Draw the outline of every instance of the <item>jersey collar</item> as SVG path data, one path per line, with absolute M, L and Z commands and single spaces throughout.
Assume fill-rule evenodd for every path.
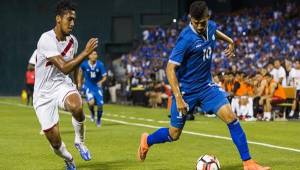
M 89 60 L 88 59 L 88 63 L 91 69 L 95 69 L 97 62 L 97 60 L 94 65 L 91 64 Z
M 208 39 L 208 23 L 207 26 L 206 31 L 207 31 L 206 35 L 206 39 L 203 35 L 201 35 L 196 31 L 191 23 L 190 21 L 189 26 L 193 32 L 199 36 L 201 36 L 206 42 Z

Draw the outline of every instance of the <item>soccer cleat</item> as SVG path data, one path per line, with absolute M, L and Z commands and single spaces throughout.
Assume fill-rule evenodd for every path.
M 74 160 L 72 158 L 72 161 L 69 161 L 65 160 L 66 170 L 76 170 L 76 168 Z
M 147 143 L 148 133 L 143 133 L 141 137 L 140 144 L 138 150 L 137 156 L 138 160 L 143 161 L 146 159 L 146 156 L 149 149 L 149 147 Z
M 271 170 L 271 168 L 269 167 L 265 167 L 261 166 L 258 164 L 253 160 L 249 160 L 247 161 L 243 161 L 244 170 Z
M 83 160 L 87 161 L 91 160 L 91 155 L 88 149 L 84 144 L 85 143 L 75 143 L 75 146 L 79 152 Z

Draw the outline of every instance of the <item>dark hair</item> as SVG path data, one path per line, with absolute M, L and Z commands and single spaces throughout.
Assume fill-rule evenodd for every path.
M 205 1 L 197 1 L 193 2 L 190 6 L 189 13 L 191 16 L 192 17 L 196 19 L 201 19 L 207 16 L 203 16 L 206 15 L 208 11 L 208 9 L 207 5 Z
M 67 11 L 73 10 L 71 11 L 76 11 L 76 5 L 70 0 L 62 0 L 58 2 L 56 8 L 56 15 L 65 15 L 63 14 Z

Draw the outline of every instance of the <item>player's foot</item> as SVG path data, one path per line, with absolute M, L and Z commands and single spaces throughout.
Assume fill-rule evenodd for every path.
M 95 120 L 92 116 L 90 119 L 91 122 L 94 122 Z
M 74 160 L 72 158 L 72 161 L 69 161 L 65 160 L 65 162 L 66 170 L 76 170 L 76 168 Z
M 149 149 L 149 147 L 147 143 L 148 133 L 143 133 L 140 140 L 140 147 L 139 145 L 137 156 L 138 160 L 143 161 L 146 159 L 146 156 Z
M 97 127 L 101 127 L 102 123 L 101 125 L 101 120 L 99 121 L 97 121 L 96 125 Z
M 271 168 L 269 167 L 265 167 L 261 166 L 258 164 L 253 160 L 249 160 L 247 161 L 243 161 L 244 170 L 271 170 Z
M 86 146 L 85 147 L 84 143 L 75 143 L 75 146 L 79 152 L 83 160 L 84 159 L 86 161 L 87 161 L 91 160 L 91 156 L 90 152 Z

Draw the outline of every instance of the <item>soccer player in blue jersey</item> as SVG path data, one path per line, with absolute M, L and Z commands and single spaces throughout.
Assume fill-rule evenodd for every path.
M 217 39 L 227 42 L 228 46 L 224 53 L 229 57 L 234 57 L 234 44 L 233 40 L 218 30 L 215 22 L 209 20 L 208 7 L 204 1 L 196 1 L 191 4 L 189 11 L 191 20 L 189 25 L 180 33 L 175 46 L 171 54 L 166 70 L 168 79 L 173 93 L 171 111 L 171 124 L 170 128 L 161 128 L 149 135 L 146 133 L 142 133 L 140 144 L 138 151 L 138 159 L 142 161 L 146 160 L 146 155 L 150 147 L 155 144 L 167 142 L 172 142 L 178 140 L 180 136 L 185 123 L 185 116 L 188 112 L 192 112 L 196 105 L 200 105 L 203 110 L 207 112 L 212 112 L 222 119 L 227 125 L 231 135 L 232 139 L 238 150 L 244 166 L 244 170 L 267 170 L 271 168 L 263 167 L 253 161 L 249 152 L 246 136 L 235 115 L 232 111 L 225 92 L 213 82 L 210 70 L 211 67 L 212 53 L 215 47 L 215 43 Z
M 96 104 L 97 108 L 97 127 L 101 127 L 101 119 L 103 111 L 103 93 L 102 86 L 105 81 L 106 81 L 107 77 L 107 73 L 103 63 L 101 61 L 97 60 L 98 56 L 96 51 L 93 51 L 89 56 L 89 60 L 84 61 L 80 66 L 80 68 L 78 74 L 78 87 L 79 89 L 83 88 L 88 103 L 89 109 L 91 113 L 91 121 L 93 122 L 95 118 L 95 112 L 94 107 Z M 82 86 L 82 78 L 84 78 L 84 83 Z

